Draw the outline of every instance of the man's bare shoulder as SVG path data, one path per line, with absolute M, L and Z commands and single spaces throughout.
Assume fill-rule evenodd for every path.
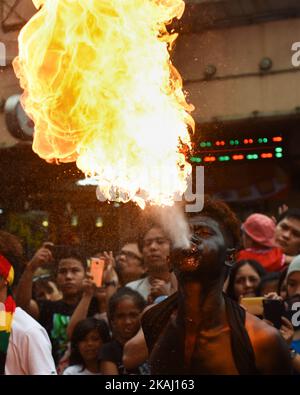
M 288 347 L 281 335 L 279 331 L 262 320 L 250 314 L 246 313 L 246 328 L 251 341 L 255 356 L 257 369 L 264 374 L 290 374 L 291 370 L 291 365 Z
M 267 324 L 267 323 L 253 315 L 246 312 L 246 328 L 251 340 L 253 339 L 252 345 L 262 346 L 266 343 L 272 342 L 280 335 L 277 329 Z

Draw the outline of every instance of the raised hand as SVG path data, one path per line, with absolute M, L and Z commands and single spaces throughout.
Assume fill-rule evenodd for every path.
M 90 273 L 87 273 L 85 278 L 82 283 L 82 287 L 83 295 L 93 297 L 96 291 L 96 285 L 93 281 L 93 278 Z
M 159 279 L 155 279 L 151 281 L 151 284 L 150 293 L 148 297 L 148 302 L 151 303 L 159 296 L 164 295 L 169 295 L 170 292 L 169 291 L 168 284 L 163 280 Z
M 33 272 L 38 268 L 49 262 L 53 262 L 53 257 L 51 251 L 47 246 L 45 243 L 40 249 L 38 249 L 28 264 L 30 268 Z
M 284 339 L 288 345 L 290 345 L 293 339 L 295 332 L 292 323 L 285 317 L 281 317 L 282 323 L 282 324 L 279 331 Z

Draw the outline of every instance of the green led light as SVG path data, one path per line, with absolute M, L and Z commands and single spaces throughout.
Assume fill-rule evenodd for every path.
M 221 156 L 217 159 L 220 161 L 229 161 L 231 159 L 230 156 Z
M 234 140 L 230 140 L 229 144 L 232 145 L 236 144 L 235 143 L 235 141 Z
M 207 147 L 212 147 L 212 143 L 209 141 L 205 142 L 201 142 L 200 144 L 200 147 L 204 148 Z
M 274 155 L 278 158 L 282 158 L 283 156 L 283 154 L 281 153 L 277 153 Z
M 263 141 L 262 137 L 261 139 L 260 137 L 258 140 L 258 143 L 262 143 Z
M 278 152 L 279 153 L 283 151 L 284 150 L 280 147 L 276 147 L 278 148 L 275 148 L 275 152 Z
M 239 145 L 239 140 L 235 140 L 235 145 Z
M 198 157 L 190 157 L 190 161 L 195 163 L 199 163 L 202 162 L 202 159 Z
M 259 158 L 257 154 L 249 154 L 245 157 L 249 160 L 255 160 Z
M 268 142 L 268 138 L 263 138 L 263 143 L 267 143 Z

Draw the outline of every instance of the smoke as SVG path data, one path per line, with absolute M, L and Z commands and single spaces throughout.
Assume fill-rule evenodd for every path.
M 191 234 L 189 226 L 184 214 L 182 207 L 174 205 L 170 207 L 168 206 L 162 208 L 158 208 L 159 212 L 160 219 L 163 227 L 169 235 L 175 248 L 181 248 L 186 249 L 190 248 L 190 242 Z

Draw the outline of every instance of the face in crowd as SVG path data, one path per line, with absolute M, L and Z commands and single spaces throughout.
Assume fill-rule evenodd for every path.
M 170 241 L 166 236 L 161 228 L 157 227 L 152 227 L 145 235 L 143 241 L 143 248 L 142 250 L 144 259 L 146 266 L 149 271 L 169 271 L 168 261 L 170 253 Z
M 82 365 L 86 367 L 92 363 L 99 362 L 98 355 L 99 357 L 99 352 L 103 344 L 109 342 L 111 339 L 107 325 L 104 321 L 89 317 L 91 318 L 80 320 L 76 325 L 72 334 L 71 341 L 71 353 L 69 359 L 71 365 L 78 364 Z
M 60 259 L 58 266 L 56 282 L 64 297 L 76 296 L 81 292 L 83 279 L 84 279 L 86 274 L 85 270 L 84 265 L 81 261 L 75 258 L 71 257 L 70 258 Z
M 139 252 L 137 244 L 133 243 L 128 243 L 123 246 L 119 254 L 117 255 L 116 260 L 117 265 L 118 273 L 124 284 L 129 282 L 134 281 L 142 277 L 145 272 L 145 266 L 144 266 L 141 253 Z
M 37 279 L 34 284 L 34 298 L 37 300 L 41 300 L 56 301 L 61 299 L 61 294 L 56 285 L 53 281 L 45 279 Z
M 288 276 L 287 281 L 287 293 L 288 297 L 300 296 L 300 273 L 298 270 L 297 272 L 293 272 Z
M 278 223 L 276 227 L 275 234 L 275 240 L 277 245 L 282 248 L 283 252 L 288 255 L 294 256 L 300 253 L 300 219 L 290 217 L 286 217 Z
M 242 297 L 256 297 L 256 291 L 260 282 L 260 276 L 256 270 L 249 264 L 246 263 L 239 268 L 236 274 L 234 284 L 234 291 L 235 299 L 238 300 Z
M 93 329 L 81 340 L 78 343 L 78 349 L 80 354 L 82 358 L 86 364 L 91 361 L 93 361 L 97 359 L 99 352 L 99 351 L 103 344 L 99 331 L 97 329 Z
M 124 343 L 133 337 L 138 331 L 140 327 L 140 318 L 141 310 L 133 298 L 129 296 L 125 296 L 117 303 L 111 319 L 111 324 L 114 335 L 121 343 Z

